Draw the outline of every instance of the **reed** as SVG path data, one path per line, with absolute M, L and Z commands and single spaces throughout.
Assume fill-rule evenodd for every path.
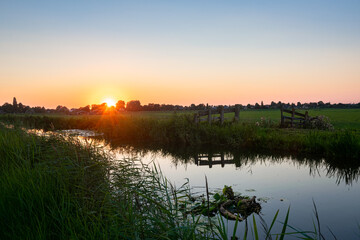
M 184 215 L 183 209 L 188 207 L 191 202 L 187 200 L 191 192 L 187 183 L 177 189 L 164 177 L 158 167 L 145 165 L 138 159 L 115 159 L 102 149 L 90 144 L 82 144 L 78 140 L 57 135 L 43 136 L 36 136 L 17 129 L 9 129 L 0 125 L 0 230 L 0 239 L 215 239 L 228 239 L 226 219 L 219 217 L 206 218 L 192 214 Z M 283 226 L 283 231 L 278 234 L 271 233 L 271 229 L 276 222 L 277 213 L 272 221 L 270 229 L 264 231 L 264 236 L 278 236 L 282 239 L 290 233 L 284 232 L 287 226 L 288 212 Z M 253 217 L 253 224 L 250 228 L 254 235 L 254 240 L 259 238 L 260 232 Z M 290 235 L 304 236 L 302 231 L 295 232 Z M 247 227 L 243 239 L 250 238 Z M 236 238 L 234 229 L 232 238 Z M 209 201 L 209 191 L 206 197 Z
M 134 144 L 155 145 L 166 149 L 172 146 L 199 147 L 207 146 L 210 147 L 221 147 L 227 150 L 249 150 L 261 152 L 291 154 L 295 156 L 307 156 L 331 159 L 335 159 L 343 161 L 357 161 L 360 157 L 360 135 L 358 131 L 354 130 L 337 130 L 333 131 L 300 129 L 282 129 L 275 125 L 258 126 L 250 123 L 227 123 L 223 125 L 215 124 L 210 125 L 206 124 L 195 124 L 190 115 L 175 115 L 171 118 L 163 119 L 134 117 L 118 115 L 111 116 L 37 116 L 15 115 L 4 115 L 0 117 L 0 121 L 30 128 L 49 130 L 76 129 L 82 129 L 93 130 L 104 134 L 105 138 L 128 144 Z

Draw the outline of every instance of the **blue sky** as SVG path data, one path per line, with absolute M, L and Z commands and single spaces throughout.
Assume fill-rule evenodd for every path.
M 358 102 L 360 85 L 360 1 L 18 1 L 0 1 L 0 85 L 0 102 L 9 101 L 15 96 L 30 104 L 79 106 L 109 97 L 126 100 L 139 99 L 145 103 L 152 102 L 185 104 L 207 102 L 215 104 L 251 103 L 270 100 L 292 102 L 305 101 Z M 198 93 L 205 88 L 208 94 Z M 287 87 L 297 89 L 288 91 Z

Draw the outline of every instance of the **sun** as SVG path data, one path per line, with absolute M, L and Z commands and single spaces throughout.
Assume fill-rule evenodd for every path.
M 116 101 L 115 100 L 110 98 L 106 98 L 104 101 L 107 105 L 109 107 L 115 107 L 116 105 Z

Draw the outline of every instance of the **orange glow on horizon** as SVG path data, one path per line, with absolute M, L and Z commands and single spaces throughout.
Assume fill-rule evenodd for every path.
M 116 101 L 114 99 L 110 98 L 106 98 L 103 102 L 105 102 L 107 105 L 107 107 L 115 107 L 116 105 Z

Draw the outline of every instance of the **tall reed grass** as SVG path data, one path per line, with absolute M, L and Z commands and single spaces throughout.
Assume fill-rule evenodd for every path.
M 168 186 L 166 180 L 159 174 L 139 162 L 127 159 L 116 161 L 102 151 L 90 145 L 86 146 L 75 140 L 64 139 L 60 136 L 42 137 L 28 135 L 21 131 L 0 128 L 0 190 L 0 239 L 110 239 L 114 238 L 127 239 L 181 239 L 208 238 L 200 232 L 201 226 L 191 219 L 181 218 L 177 204 L 180 197 L 175 197 L 185 189 L 179 191 Z
M 222 218 L 206 218 L 192 214 L 188 215 L 183 214 L 187 204 L 191 204 L 187 197 L 191 194 L 188 183 L 178 188 L 171 185 L 156 166 L 150 167 L 135 159 L 123 159 L 117 160 L 107 153 L 93 145 L 85 145 L 74 139 L 57 135 L 51 135 L 46 137 L 31 135 L 17 129 L 8 129 L 0 125 L 0 239 L 215 239 L 236 239 L 236 228 L 229 237 L 226 228 L 226 220 Z M 282 231 L 277 234 L 271 233 L 271 229 L 277 221 L 277 213 L 273 218 L 270 228 L 263 231 L 263 235 L 268 239 L 284 239 L 288 234 L 309 239 L 316 239 L 316 232 L 310 232 L 315 238 L 309 237 L 301 231 L 287 233 L 289 211 L 282 225 Z M 253 224 L 250 229 L 254 234 L 252 239 L 258 239 L 262 236 L 253 217 Z M 247 227 L 242 239 L 250 239 Z

